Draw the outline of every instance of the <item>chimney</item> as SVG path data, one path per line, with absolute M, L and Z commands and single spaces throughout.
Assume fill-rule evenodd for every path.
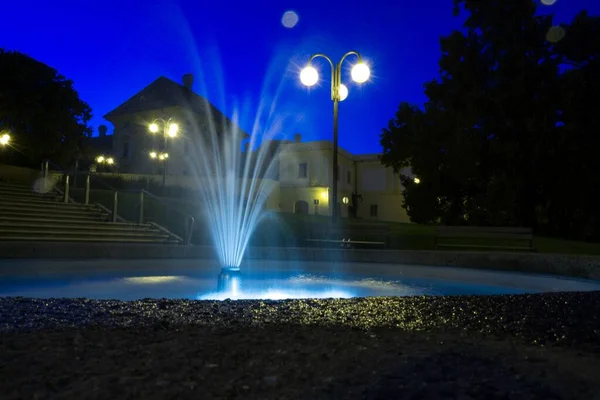
M 107 127 L 104 125 L 100 125 L 99 127 L 98 125 L 98 130 L 100 138 L 101 137 L 105 137 L 107 132 Z
M 192 91 L 194 79 L 193 74 L 189 73 L 184 75 L 183 74 L 182 80 L 183 86 Z
M 300 143 L 302 139 L 302 135 L 300 133 L 296 133 L 294 136 L 294 142 L 296 143 Z

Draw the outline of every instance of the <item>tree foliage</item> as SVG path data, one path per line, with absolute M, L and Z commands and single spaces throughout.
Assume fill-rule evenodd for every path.
M 574 238 L 600 237 L 600 213 L 594 205 L 594 188 L 600 187 L 600 159 L 597 155 L 600 127 L 600 114 L 595 109 L 600 102 L 600 19 L 582 12 L 568 25 L 553 28 L 553 17 L 537 15 L 535 2 L 455 0 L 458 11 L 468 13 L 463 29 L 441 39 L 440 76 L 424 86 L 428 100 L 422 109 L 402 102 L 395 116 L 381 135 L 383 150 L 382 162 L 399 172 L 404 185 L 405 206 L 413 221 L 423 223 L 482 225 L 532 226 L 539 231 Z M 558 30 L 567 33 L 556 43 L 549 33 Z M 421 182 L 416 185 L 405 171 L 408 166 Z
M 14 148 L 13 156 L 21 163 L 36 164 L 44 158 L 52 158 L 54 162 L 68 163 L 78 156 L 84 140 L 91 135 L 92 131 L 88 124 L 91 117 L 91 108 L 79 98 L 72 81 L 59 74 L 56 70 L 22 53 L 0 49 L 0 129 L 10 131 Z

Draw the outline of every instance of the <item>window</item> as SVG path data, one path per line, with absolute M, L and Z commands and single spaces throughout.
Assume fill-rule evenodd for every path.
M 294 213 L 297 214 L 308 214 L 309 209 L 308 208 L 308 203 L 304 201 L 300 200 L 298 201 L 296 201 L 294 205 Z
M 370 216 L 373 217 L 377 217 L 378 215 L 378 206 L 377 204 L 374 204 L 370 205 Z
M 351 171 L 348 170 L 347 173 L 347 183 L 350 184 L 352 183 L 351 175 Z
M 299 165 L 298 174 L 298 178 L 307 178 L 307 163 L 300 163 Z
M 124 142 L 123 145 L 123 149 L 122 158 L 128 158 L 129 156 L 129 142 Z

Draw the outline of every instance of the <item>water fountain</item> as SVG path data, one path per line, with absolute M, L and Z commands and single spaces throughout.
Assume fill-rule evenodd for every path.
M 240 266 L 253 232 L 267 214 L 265 210 L 267 202 L 277 183 L 273 178 L 276 174 L 279 147 L 269 145 L 280 129 L 284 118 L 275 114 L 273 107 L 268 108 L 261 106 L 252 127 L 251 132 L 247 133 L 240 128 L 240 114 L 235 112 L 231 120 L 214 119 L 214 110 L 209 102 L 205 102 L 206 125 L 193 127 L 206 139 L 194 145 L 191 166 L 198 178 L 197 186 L 200 190 L 206 225 L 210 228 L 210 232 L 221 269 L 218 279 L 218 291 L 236 293 L 240 290 L 241 278 Z M 263 96 L 263 105 L 267 102 L 267 98 Z M 242 147 L 247 149 L 242 153 Z M 267 115 L 263 116 L 265 110 Z

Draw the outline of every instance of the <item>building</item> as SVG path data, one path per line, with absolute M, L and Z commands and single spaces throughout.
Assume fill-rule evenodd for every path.
M 338 180 L 339 215 L 343 218 L 354 217 L 365 219 L 404 222 L 410 222 L 405 209 L 402 206 L 402 187 L 399 177 L 393 170 L 382 165 L 378 155 L 353 155 L 339 147 L 338 160 L 339 167 Z M 302 142 L 300 135 L 296 135 L 295 140 L 284 144 L 281 149 L 279 159 L 280 164 L 279 175 L 280 188 L 279 199 L 279 211 L 304 214 L 331 215 L 331 206 L 329 202 L 333 170 L 332 166 L 333 144 L 329 141 Z
M 200 181 L 195 176 L 197 160 L 197 151 L 204 141 L 213 137 L 211 133 L 216 127 L 217 139 L 233 131 L 241 133 L 239 140 L 247 138 L 246 134 L 206 99 L 193 92 L 193 77 L 189 74 L 184 76 L 181 85 L 165 77 L 160 77 L 104 117 L 114 125 L 111 156 L 115 159 L 119 173 L 126 179 L 139 179 L 141 174 L 146 177 L 162 174 L 164 164 L 149 155 L 153 151 L 168 153 L 168 185 L 196 188 Z M 301 135 L 297 134 L 293 140 L 272 140 L 262 143 L 258 150 L 240 152 L 241 157 L 250 157 L 249 165 L 259 168 L 246 176 L 239 175 L 241 179 L 266 179 L 276 182 L 275 188 L 268 201 L 268 208 L 275 211 L 291 213 L 331 215 L 330 194 L 332 178 L 332 160 L 333 146 L 330 141 L 302 142 Z M 410 222 L 403 205 L 402 187 L 398 175 L 381 164 L 378 155 L 354 155 L 340 148 L 338 160 L 339 165 L 338 182 L 339 215 L 343 218 L 354 217 L 373 220 Z M 159 118 L 166 121 L 170 119 L 179 125 L 177 138 L 168 138 L 165 147 L 162 134 L 150 134 L 148 125 Z M 101 134 L 95 143 L 99 151 L 110 136 Z M 268 171 L 264 168 L 266 163 L 273 167 Z M 269 162 L 258 162 L 260 156 Z
M 155 156 L 151 158 L 150 153 L 168 154 L 167 163 L 167 174 L 172 175 L 191 175 L 195 173 L 190 166 L 193 149 L 201 147 L 201 141 L 211 140 L 214 132 L 217 138 L 221 138 L 224 132 L 230 135 L 232 131 L 241 132 L 240 141 L 248 136 L 218 109 L 206 99 L 193 91 L 193 75 L 185 74 L 180 84 L 162 76 L 107 114 L 104 117 L 114 125 L 112 145 L 112 155 L 117 163 L 119 172 L 134 174 L 161 174 L 166 161 Z M 162 125 L 170 120 L 178 126 L 177 136 L 164 138 Z M 157 122 L 161 128 L 158 133 L 150 134 L 149 127 L 152 122 Z

